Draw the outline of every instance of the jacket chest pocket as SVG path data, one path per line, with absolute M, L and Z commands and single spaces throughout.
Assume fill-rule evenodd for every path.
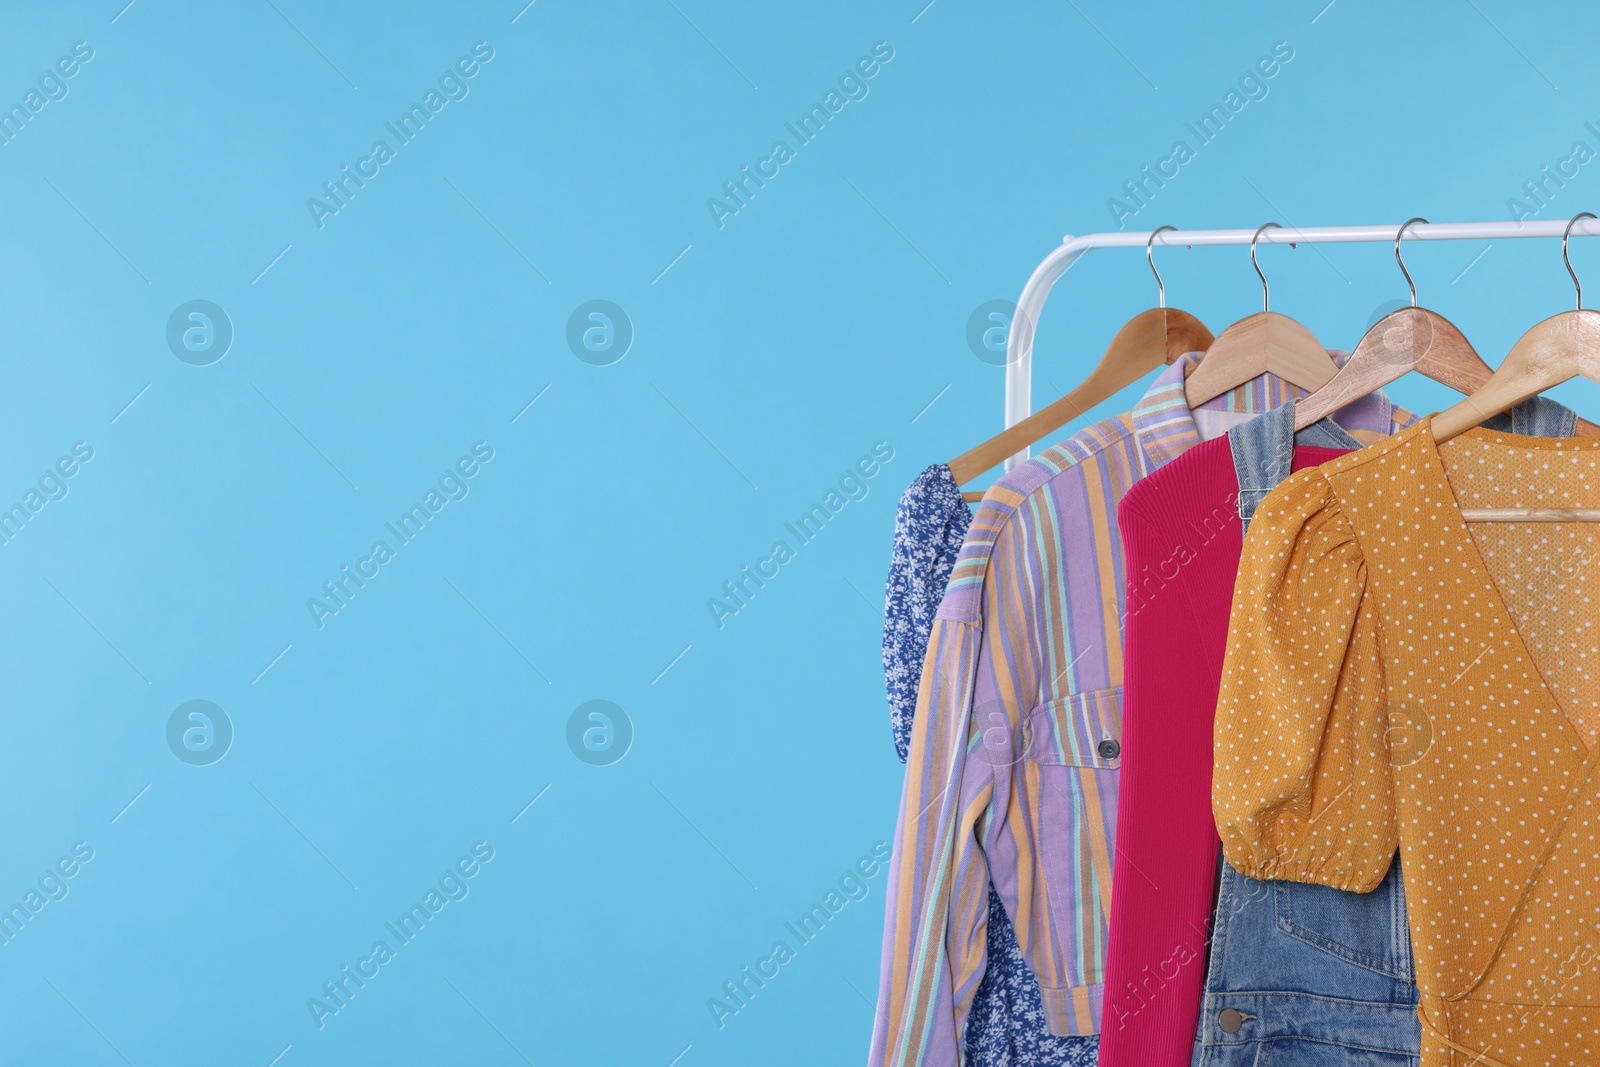
M 1120 766 L 1122 714 L 1121 709 L 1122 687 L 1118 686 L 1063 696 L 1034 708 L 1030 714 L 1026 756 L 1041 766 L 1079 767 L 1115 770 Z
M 1345 961 L 1403 981 L 1413 980 L 1413 967 L 1399 860 L 1395 860 L 1380 885 L 1368 894 L 1347 892 L 1325 886 L 1278 881 L 1273 882 L 1277 930 Z
M 1121 752 L 1121 686 L 1066 695 L 1034 708 L 1029 716 L 1025 753 L 1028 775 L 1037 791 L 1036 814 L 1030 829 L 1044 884 L 1045 913 L 1063 939 L 1059 947 L 1070 971 L 1070 985 L 1092 985 L 1103 981 L 1102 954 L 1086 947 L 1104 944 L 1110 892 L 1118 774 Z

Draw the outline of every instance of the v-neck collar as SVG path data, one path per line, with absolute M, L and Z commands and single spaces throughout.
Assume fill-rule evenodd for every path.
M 1404 433 L 1413 435 L 1437 490 L 1443 494 L 1445 510 L 1440 517 L 1447 528 L 1464 544 L 1467 563 L 1486 587 L 1522 657 L 1558 718 L 1567 736 L 1585 756 L 1585 767 L 1591 767 L 1600 751 L 1600 742 L 1592 746 L 1585 741 L 1546 679 L 1543 670 L 1531 653 L 1526 640 L 1464 518 L 1455 488 L 1452 484 L 1432 431 L 1432 415 L 1428 415 Z M 1527 450 L 1547 449 L 1600 452 L 1600 440 L 1519 436 L 1479 426 L 1462 431 L 1461 437 L 1472 436 L 1505 446 Z
M 1481 987 L 1502 954 L 1540 881 L 1540 876 L 1564 840 L 1563 835 L 1582 799 L 1592 795 L 1594 778 L 1600 758 L 1600 743 L 1588 746 L 1555 697 L 1532 654 L 1466 523 L 1433 434 L 1430 415 L 1404 431 L 1417 445 L 1424 466 L 1444 498 L 1444 511 L 1438 518 L 1456 537 L 1466 539 L 1466 565 L 1473 570 L 1499 608 L 1511 638 L 1559 721 L 1558 732 L 1582 757 L 1579 772 L 1564 783 L 1565 797 L 1537 855 L 1530 858 L 1528 877 L 1510 905 L 1494 942 L 1454 995 L 1442 998 L 1446 1002 L 1470 999 Z M 1594 450 L 1600 447 L 1600 440 L 1521 436 L 1479 426 L 1462 432 L 1526 449 Z M 1439 1028 L 1427 1020 L 1425 996 L 1423 1018 L 1428 1029 L 1439 1035 Z M 1570 424 L 1560 426 L 1570 432 Z

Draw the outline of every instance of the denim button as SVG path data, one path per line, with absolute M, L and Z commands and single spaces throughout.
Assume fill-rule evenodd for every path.
M 1102 759 L 1111 760 L 1116 759 L 1120 753 L 1120 743 L 1116 740 L 1111 738 L 1107 738 L 1098 743 L 1097 749 L 1098 753 Z
M 1221 1029 L 1225 1032 L 1231 1034 L 1238 1033 L 1246 1016 L 1234 1008 L 1226 1008 L 1219 1013 L 1218 1022 Z

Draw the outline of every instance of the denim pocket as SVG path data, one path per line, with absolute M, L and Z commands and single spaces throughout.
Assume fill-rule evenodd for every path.
M 1372 893 L 1360 894 L 1318 885 L 1274 881 L 1276 920 L 1278 930 L 1349 963 L 1404 981 L 1411 981 L 1413 976 L 1409 937 L 1397 863 Z
M 1419 1057 L 1405 1053 L 1356 1047 L 1333 1042 L 1280 1039 L 1263 1042 L 1255 1049 L 1245 1046 L 1238 1050 L 1245 1054 L 1236 1060 L 1216 1061 L 1218 1067 L 1225 1062 L 1243 1067 L 1415 1067 Z

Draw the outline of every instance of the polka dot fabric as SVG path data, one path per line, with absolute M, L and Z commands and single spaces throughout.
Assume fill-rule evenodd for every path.
M 1592 604 L 1600 594 L 1600 526 L 1572 523 L 1464 523 L 1460 507 L 1600 506 L 1600 440 L 1516 437 L 1478 428 L 1436 447 L 1426 420 L 1388 439 L 1285 481 L 1258 509 L 1243 548 L 1216 722 L 1213 807 L 1227 860 L 1243 874 L 1371 891 L 1401 849 L 1423 1025 L 1422 1067 L 1600 1064 L 1600 797 L 1594 758 L 1600 692 L 1588 673 L 1600 667 Z
M 1471 535 L 1544 681 L 1589 748 L 1600 732 L 1600 661 L 1594 654 L 1600 643 L 1600 523 L 1495 522 L 1469 523 Z M 1521 507 L 1554 508 L 1595 507 L 1600 501 L 1600 455 L 1588 450 L 1511 449 L 1497 439 L 1458 437 L 1442 445 L 1438 451 L 1460 507 Z

